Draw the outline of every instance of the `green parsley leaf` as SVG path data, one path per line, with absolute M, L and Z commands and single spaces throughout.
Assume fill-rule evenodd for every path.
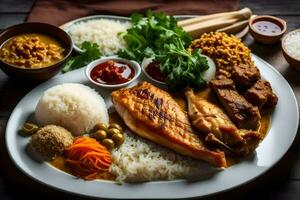
M 101 55 L 101 54 L 96 43 L 93 43 L 87 42 L 86 41 L 82 43 L 81 48 L 83 51 L 82 53 L 69 59 L 67 63 L 65 65 L 62 71 L 63 73 L 80 68 L 85 66 L 92 61 L 100 57 Z
M 166 82 L 170 89 L 177 90 L 188 86 L 193 87 L 200 87 L 206 84 L 206 82 L 202 77 L 201 73 L 209 68 L 206 58 L 201 55 L 200 49 L 196 49 L 192 54 L 185 49 L 191 44 L 192 39 L 182 28 L 177 25 L 177 21 L 173 16 L 169 16 L 161 12 L 159 13 L 154 13 L 150 10 L 148 10 L 145 17 L 139 14 L 133 14 L 131 17 L 132 27 L 120 35 L 126 42 L 127 46 L 119 51 L 118 54 L 121 57 L 134 60 L 141 62 L 145 58 L 154 57 L 156 61 L 158 61 L 160 70 L 166 77 Z

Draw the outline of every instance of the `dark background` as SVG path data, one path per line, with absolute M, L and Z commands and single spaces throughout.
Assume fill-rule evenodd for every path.
M 80 198 L 58 192 L 41 185 L 28 178 L 20 172 L 12 163 L 7 154 L 4 141 L 5 127 L 7 121 L 13 109 L 19 100 L 37 84 L 19 82 L 8 77 L 0 70 L 0 162 L 0 200 L 20 199 L 28 198 L 39 199 L 37 198 L 48 199 L 80 199 Z M 281 161 L 267 173 L 250 183 L 228 192 L 211 197 L 209 199 L 258 199 L 291 200 L 300 199 L 300 145 L 298 137 L 291 148 Z M 262 15 L 263 14 L 274 15 L 282 18 L 287 21 L 289 31 L 300 28 L 300 0 L 253 0 L 251 1 L 241 0 L 240 4 L 240 8 L 247 7 L 251 8 L 254 14 Z M 268 46 L 255 43 L 249 34 L 243 39 L 255 55 L 256 54 L 271 64 L 285 77 L 292 87 L 297 97 L 298 103 L 300 98 L 300 73 L 290 67 L 283 57 L 279 44 Z M 33 4 L 33 0 L 0 0 L 0 30 L 15 24 L 24 22 Z M 285 134 L 284 129 L 280 134 Z

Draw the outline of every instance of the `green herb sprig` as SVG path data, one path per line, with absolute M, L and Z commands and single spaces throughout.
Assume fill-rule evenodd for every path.
M 147 11 L 146 16 L 139 14 L 133 14 L 131 17 L 132 27 L 124 33 L 121 33 L 121 37 L 123 37 L 126 42 L 127 46 L 125 49 L 121 49 L 118 53 L 119 56 L 124 58 L 131 59 L 141 62 L 145 58 L 149 58 L 154 57 L 156 61 L 158 61 L 160 70 L 166 77 L 166 82 L 170 89 L 177 90 L 188 86 L 193 87 L 200 87 L 207 83 L 202 77 L 201 74 L 209 68 L 206 58 L 201 53 L 200 49 L 196 49 L 193 53 L 187 51 L 186 49 L 191 43 L 192 39 L 182 28 L 178 26 L 175 18 L 162 13 L 154 13 L 151 11 Z
M 82 53 L 71 58 L 68 61 L 65 65 L 62 71 L 64 73 L 80 68 L 85 66 L 90 62 L 100 57 L 101 55 L 101 54 L 96 43 L 93 43 L 87 42 L 86 41 L 82 43 L 81 48 L 83 51 Z

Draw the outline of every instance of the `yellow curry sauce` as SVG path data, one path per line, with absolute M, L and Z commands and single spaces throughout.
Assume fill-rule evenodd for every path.
M 70 168 L 68 166 L 65 161 L 66 159 L 62 156 L 57 156 L 55 159 L 49 162 L 50 164 L 51 165 L 58 169 L 63 171 L 69 174 L 72 174 L 72 172 Z M 108 172 L 100 172 L 102 173 L 98 173 L 97 178 L 98 179 L 111 180 L 115 180 L 115 175 L 112 174 Z
M 261 113 L 261 117 L 260 126 L 258 130 L 264 139 L 269 129 L 271 111 L 269 110 L 263 110 Z M 61 170 L 70 174 L 72 174 L 71 171 L 65 163 L 65 158 L 61 156 L 59 156 L 54 159 L 54 160 L 50 162 L 51 165 Z M 209 88 L 208 88 L 196 93 L 198 94 L 219 106 L 221 106 Z M 183 110 L 187 110 L 187 103 L 183 93 L 181 92 L 177 92 L 179 93 L 172 94 L 173 97 Z M 114 113 L 110 113 L 109 117 L 110 119 L 110 123 L 118 123 L 123 129 L 124 130 L 128 129 L 119 116 L 116 112 L 112 112 Z M 108 172 L 103 172 L 98 174 L 97 178 L 100 179 L 111 180 L 115 180 L 115 175 L 112 174 Z M 246 158 L 238 158 L 234 157 L 226 156 L 227 163 L 228 167 L 229 167 L 241 161 Z
M 3 44 L 0 49 L 0 59 L 4 62 L 13 65 L 17 67 L 22 68 L 34 69 L 47 67 L 58 62 L 63 59 L 65 55 L 65 51 L 61 44 L 58 41 L 51 37 L 43 34 L 37 33 L 30 33 L 28 34 L 23 34 L 12 37 Z

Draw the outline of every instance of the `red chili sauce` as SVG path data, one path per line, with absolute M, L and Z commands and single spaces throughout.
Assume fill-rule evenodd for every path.
M 273 35 L 278 34 L 282 31 L 280 27 L 281 26 L 279 26 L 275 23 L 268 21 L 257 21 L 253 23 L 253 27 L 259 32 L 265 35 Z
M 145 70 L 147 74 L 153 78 L 154 79 L 158 81 L 165 82 L 166 77 L 165 76 L 160 70 L 158 65 L 159 63 L 154 61 L 152 62 L 146 66 Z
M 110 60 L 103 63 L 101 63 L 95 66 L 91 71 L 91 78 L 95 81 L 99 83 L 102 83 L 110 85 L 125 83 L 129 81 L 134 77 L 135 73 L 135 71 L 133 67 L 125 63 L 120 62 L 116 62 L 112 60 Z

